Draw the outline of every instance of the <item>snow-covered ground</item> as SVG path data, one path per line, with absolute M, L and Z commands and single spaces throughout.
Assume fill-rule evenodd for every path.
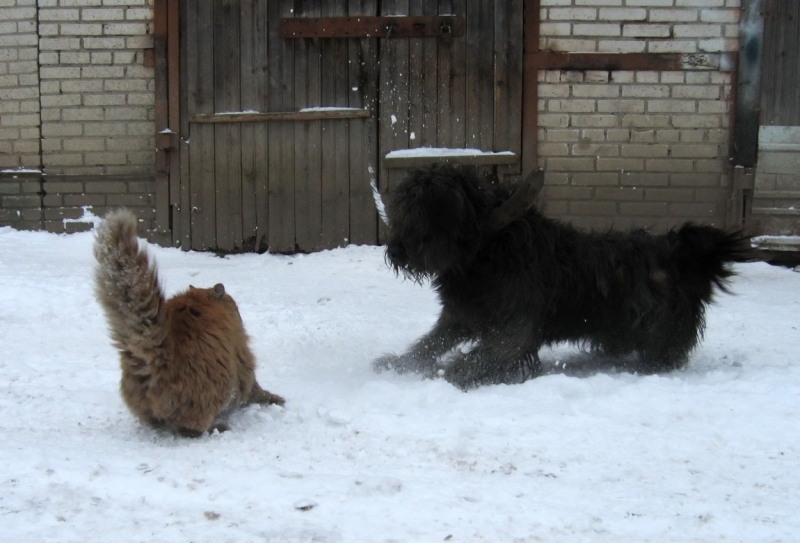
M 721 295 L 709 311 L 706 337 L 684 372 L 647 377 L 584 367 L 568 346 L 543 353 L 553 372 L 523 385 L 486 387 L 464 393 L 443 381 L 372 371 L 370 361 L 386 351 L 399 351 L 434 324 L 439 305 L 429 288 L 398 278 L 386 268 L 380 247 L 352 247 L 305 256 L 239 255 L 224 258 L 151 246 L 169 295 L 188 286 L 222 283 L 237 300 L 259 362 L 257 377 L 264 387 L 287 398 L 286 408 L 253 406 L 232 416 L 232 431 L 191 440 L 143 427 L 127 412 L 118 393 L 119 362 L 107 336 L 104 318 L 92 294 L 92 233 L 62 236 L 0 229 L 0 540 L 11 542 L 443 542 L 799 541 L 800 525 L 800 273 L 759 263 L 738 266 L 733 296 Z

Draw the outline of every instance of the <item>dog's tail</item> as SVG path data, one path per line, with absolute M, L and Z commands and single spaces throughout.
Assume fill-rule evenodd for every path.
M 687 223 L 678 230 L 670 231 L 668 235 L 671 260 L 677 266 L 683 286 L 696 294 L 706 303 L 711 301 L 714 284 L 723 291 L 728 292 L 728 279 L 735 274 L 729 264 L 736 262 L 752 262 L 760 259 L 756 251 L 752 248 L 749 236 L 740 231 L 726 232 L 714 227 Z
M 95 292 L 98 300 L 105 311 L 113 343 L 118 349 L 129 353 L 146 364 L 153 362 L 162 348 L 166 334 L 164 311 L 165 298 L 159 282 L 154 262 L 150 261 L 146 249 L 139 247 L 137 236 L 137 218 L 128 210 L 119 210 L 109 213 L 97 229 L 94 252 L 98 264 L 95 271 Z

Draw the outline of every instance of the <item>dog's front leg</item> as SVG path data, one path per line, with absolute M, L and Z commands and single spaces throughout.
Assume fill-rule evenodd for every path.
M 488 330 L 482 334 L 478 344 L 473 350 L 455 357 L 445 371 L 445 380 L 464 390 L 487 384 L 517 384 L 541 375 L 542 368 L 538 353 L 541 341 L 524 326 L 514 327 L 510 326 L 500 331 Z
M 399 373 L 411 371 L 433 378 L 437 373 L 437 362 L 441 356 L 450 351 L 457 345 L 470 337 L 469 330 L 447 311 L 443 310 L 436 324 L 432 330 L 423 336 L 403 354 L 398 356 L 392 353 L 388 353 L 380 357 L 373 362 L 373 368 L 378 372 L 388 369 L 393 369 Z

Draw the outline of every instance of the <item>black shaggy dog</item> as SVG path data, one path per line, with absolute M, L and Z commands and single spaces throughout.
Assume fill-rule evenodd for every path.
M 522 183 L 514 192 L 469 168 L 449 164 L 414 170 L 394 191 L 386 209 L 389 228 L 387 259 L 393 268 L 419 281 L 430 278 L 443 306 L 436 326 L 402 355 L 387 354 L 373 362 L 376 370 L 414 371 L 430 377 L 440 375 L 462 389 L 493 383 L 515 383 L 542 374 L 538 352 L 542 346 L 563 341 L 578 343 L 599 354 L 612 357 L 633 356 L 635 372 L 650 373 L 681 369 L 703 333 L 705 306 L 711 302 L 715 285 L 725 292 L 727 279 L 733 274 L 728 263 L 754 260 L 747 236 L 689 223 L 664 235 L 651 235 L 643 230 L 629 232 L 583 232 L 571 226 L 542 216 L 532 205 L 531 183 Z

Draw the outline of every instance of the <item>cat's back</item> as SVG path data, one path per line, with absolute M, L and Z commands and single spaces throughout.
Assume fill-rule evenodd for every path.
M 174 363 L 189 360 L 194 363 L 202 362 L 230 366 L 237 363 L 243 350 L 249 355 L 246 334 L 235 302 L 225 291 L 221 284 L 211 288 L 196 288 L 192 287 L 168 300 L 165 305 L 165 313 L 167 328 L 167 340 L 170 345 L 169 350 Z

